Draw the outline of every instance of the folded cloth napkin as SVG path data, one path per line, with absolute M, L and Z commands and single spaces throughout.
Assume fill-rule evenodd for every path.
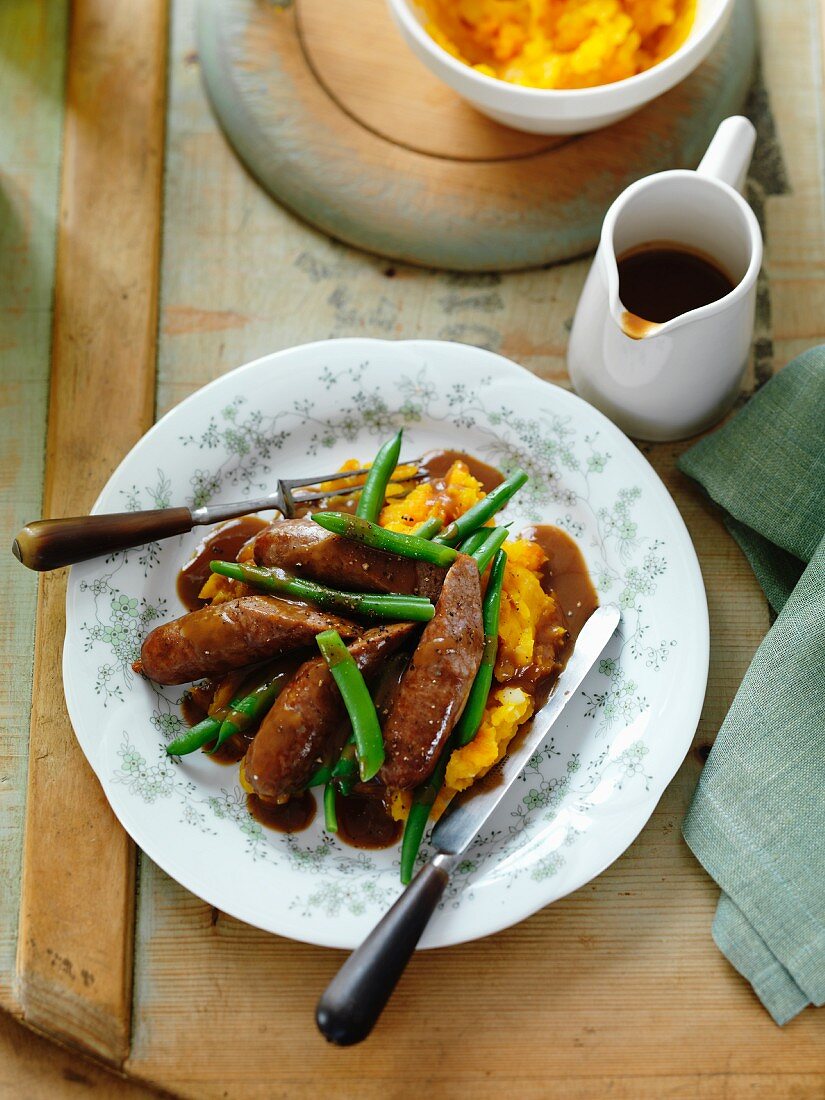
M 784 1024 L 809 1004 L 825 1004 L 825 345 L 800 355 L 768 383 L 727 426 L 699 442 L 683 456 L 679 465 L 726 511 L 725 523 L 745 554 L 778 617 L 755 655 L 711 751 L 682 830 L 690 848 L 723 890 L 711 931 L 719 948 L 749 982 L 778 1025 Z

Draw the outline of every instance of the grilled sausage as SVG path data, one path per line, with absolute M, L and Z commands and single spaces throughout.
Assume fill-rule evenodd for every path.
M 302 789 L 313 773 L 321 764 L 332 759 L 342 747 L 349 731 L 346 712 L 340 693 L 323 657 L 319 656 L 304 663 L 278 698 L 263 722 L 244 759 L 244 775 L 259 797 L 267 801 L 274 801 Z M 376 673 L 384 660 L 414 636 L 417 625 L 411 622 L 379 626 L 366 632 L 348 648 L 362 673 L 368 679 Z
M 297 518 L 274 523 L 257 536 L 254 546 L 255 561 L 260 565 L 281 567 L 289 571 L 335 587 L 359 591 L 391 592 L 422 595 L 432 599 L 437 598 L 445 575 L 445 568 L 429 563 L 416 561 L 361 545 L 355 541 L 332 534 L 308 518 Z
M 424 781 L 435 767 L 439 754 L 462 711 L 482 658 L 483 642 L 480 581 L 477 566 L 471 558 L 461 554 L 449 569 L 432 619 L 427 625 L 392 702 L 383 732 L 387 759 L 377 777 L 386 786 L 399 789 L 412 788 Z
M 135 663 L 135 670 L 162 684 L 181 684 L 208 676 L 214 676 L 311 644 L 317 634 L 334 627 L 345 639 L 355 638 L 361 629 L 347 620 L 304 605 L 264 595 L 250 595 L 195 611 L 155 628 L 143 642 L 140 661 Z

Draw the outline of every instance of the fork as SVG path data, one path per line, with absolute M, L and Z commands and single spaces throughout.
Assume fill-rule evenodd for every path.
M 41 519 L 26 525 L 17 535 L 12 544 L 12 552 L 24 566 L 37 571 L 47 571 L 188 532 L 197 526 L 210 525 L 251 513 L 270 510 L 280 511 L 286 518 L 293 518 L 301 506 L 334 497 L 346 496 L 360 491 L 361 486 L 333 489 L 295 496 L 293 490 L 367 474 L 368 467 L 301 479 L 278 479 L 274 493 L 252 500 L 195 508 L 179 507 L 55 519 Z M 430 473 L 417 459 L 402 464 L 416 466 L 415 473 L 407 477 L 391 479 L 391 485 L 424 479 Z

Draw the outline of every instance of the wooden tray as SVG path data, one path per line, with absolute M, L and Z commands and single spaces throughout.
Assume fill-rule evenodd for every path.
M 676 166 L 695 167 L 720 120 L 741 110 L 750 82 L 756 41 L 751 0 L 738 0 L 730 26 L 706 62 L 683 83 L 615 127 L 580 136 L 551 138 L 511 131 L 476 112 L 429 72 L 409 51 L 391 21 L 385 0 L 299 0 L 288 8 L 252 0 L 201 0 L 198 10 L 198 38 L 204 79 L 214 110 L 232 146 L 269 194 L 332 237 L 385 256 L 427 266 L 461 270 L 511 270 L 561 261 L 594 247 L 606 208 L 628 184 L 645 175 Z
M 10 557 L 0 560 L 0 597 L 3 607 L 0 749 L 0 1003 L 26 1023 L 139 1079 L 188 1097 L 240 1100 L 334 1096 L 400 1100 L 416 1096 L 614 1100 L 818 1100 L 823 1094 L 823 1016 L 811 1010 L 780 1031 L 712 943 L 710 928 L 718 892 L 680 840 L 679 827 L 713 737 L 770 618 L 746 562 L 703 497 L 674 468 L 681 444 L 643 447 L 674 495 L 697 547 L 709 596 L 712 646 L 708 694 L 694 748 L 639 839 L 615 865 L 588 886 L 497 937 L 416 957 L 372 1041 L 345 1052 L 324 1045 L 311 1023 L 314 1000 L 343 955 L 266 935 L 210 909 L 134 852 L 101 796 L 64 713 L 60 671 L 63 613 L 60 575 L 43 582 L 38 617 L 31 739 L 27 739 L 35 583 Z M 16 106 L 0 129 L 0 217 L 16 261 L 0 271 L 0 302 L 7 325 L 0 349 L 0 396 L 7 411 L 2 497 L 8 533 L 38 513 L 48 412 L 45 508 L 57 514 L 88 508 L 114 466 L 155 416 L 230 367 L 302 340 L 356 334 L 441 337 L 485 344 L 564 385 L 567 329 L 588 263 L 502 276 L 432 272 L 382 261 L 331 242 L 273 202 L 239 166 L 215 124 L 203 95 L 194 38 L 194 0 L 174 0 L 166 68 L 166 3 L 147 0 L 137 21 L 132 0 L 75 0 L 67 39 L 67 0 L 0 6 L 0 88 Z M 745 393 L 802 349 L 824 339 L 825 229 L 819 30 L 817 3 L 759 0 L 764 77 L 748 104 L 760 136 L 748 192 L 765 230 L 767 249 L 757 317 L 754 365 Z M 43 1096 L 75 1095 L 86 1071 L 80 1063 Z

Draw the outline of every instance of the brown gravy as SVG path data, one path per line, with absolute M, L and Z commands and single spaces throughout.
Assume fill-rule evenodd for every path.
M 269 524 L 257 515 L 248 515 L 227 522 L 213 531 L 198 545 L 192 557 L 179 572 L 177 583 L 178 596 L 189 611 L 205 606 L 206 602 L 199 599 L 199 594 L 211 574 L 209 564 L 212 560 L 235 561 L 240 550 L 247 541 Z
M 544 588 L 553 592 L 562 613 L 564 623 L 570 635 L 569 648 L 571 648 L 585 623 L 598 606 L 598 597 L 589 575 L 586 563 L 578 546 L 569 534 L 562 529 L 551 525 L 540 525 L 528 529 L 523 533 L 523 537 L 533 540 L 542 548 L 549 560 L 545 568 Z
M 336 794 L 336 813 L 338 821 L 338 838 L 349 845 L 364 849 L 381 849 L 390 847 L 398 841 L 403 830 L 403 822 L 394 821 L 382 799 L 373 796 L 354 793 L 346 797 Z
M 227 739 L 217 750 L 208 752 L 209 759 L 221 765 L 227 766 L 238 764 L 244 757 L 253 738 L 242 735 L 241 733 Z M 205 747 L 209 749 L 210 745 Z
M 252 817 L 265 827 L 284 833 L 292 833 L 305 830 L 311 823 L 316 814 L 316 802 L 312 791 L 304 791 L 299 795 L 293 796 L 289 801 L 279 805 L 265 803 L 252 793 L 247 796 L 247 807 Z
M 731 292 L 734 283 L 712 257 L 674 242 L 653 241 L 629 250 L 618 258 L 619 296 L 625 311 L 622 318 L 622 326 L 627 335 L 638 340 L 662 324 L 682 314 L 719 300 Z
M 214 685 L 208 680 L 185 691 L 180 703 L 181 715 L 186 725 L 191 727 L 197 724 L 206 717 L 214 694 Z

